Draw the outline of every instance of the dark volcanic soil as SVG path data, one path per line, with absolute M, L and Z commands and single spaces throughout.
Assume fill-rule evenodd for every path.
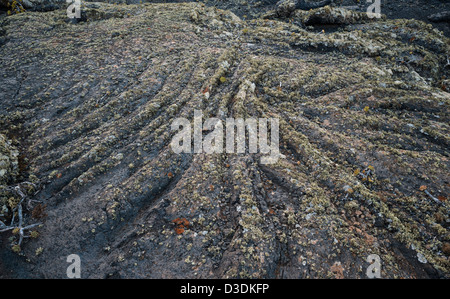
M 389 18 L 397 18 L 415 19 L 430 23 L 436 28 L 444 33 L 448 37 L 450 37 L 450 25 L 449 21 L 445 22 L 431 22 L 428 20 L 428 16 L 445 11 L 450 10 L 450 1 L 448 0 L 382 0 L 382 13 L 386 15 Z

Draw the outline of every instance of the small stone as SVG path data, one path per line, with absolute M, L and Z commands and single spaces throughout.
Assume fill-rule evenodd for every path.
M 417 257 L 420 263 L 427 263 L 427 260 L 424 255 L 419 252 L 417 253 Z
M 345 185 L 343 188 L 344 191 L 351 194 L 352 193 L 354 192 L 352 188 L 348 185 Z
M 310 213 L 306 215 L 305 218 L 308 222 L 312 217 L 313 217 L 315 213 Z
M 450 243 L 444 243 L 442 246 L 442 251 L 446 256 L 450 256 Z

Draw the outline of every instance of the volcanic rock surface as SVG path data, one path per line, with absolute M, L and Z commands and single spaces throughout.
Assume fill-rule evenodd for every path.
M 338 8 L 323 7 L 312 11 L 297 11 L 287 20 L 264 18 L 246 20 L 229 11 L 194 3 L 128 5 L 93 3 L 85 5 L 82 22 L 68 22 L 65 9 L 43 12 L 28 12 L 1 19 L 0 34 L 0 105 L 1 155 L 4 142 L 18 150 L 18 173 L 0 187 L 0 204 L 6 209 L 0 219 L 8 225 L 18 204 L 11 186 L 17 186 L 25 195 L 23 224 L 42 223 L 20 246 L 20 252 L 10 250 L 19 240 L 11 231 L 1 233 L 0 278 L 66 278 L 67 255 L 78 254 L 82 260 L 82 278 L 365 278 L 369 254 L 380 256 L 382 278 L 414 278 L 449 277 L 449 131 L 448 54 L 450 50 L 449 39 L 428 24 L 413 20 L 368 19 L 365 14 Z M 276 164 L 261 164 L 261 154 L 175 154 L 170 145 L 175 132 L 170 126 L 177 117 L 193 121 L 194 110 L 202 110 L 204 118 L 278 118 L 281 156 Z M 332 26 L 319 30 L 313 26 L 323 23 Z M 313 20 L 304 28 L 304 20 Z

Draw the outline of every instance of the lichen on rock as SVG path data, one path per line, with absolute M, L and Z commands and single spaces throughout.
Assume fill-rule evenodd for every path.
M 287 19 L 271 18 L 246 20 L 231 12 L 196 3 L 124 5 L 93 2 L 83 22 L 69 23 L 64 9 L 44 13 L 32 12 L 11 16 L 2 25 L 6 40 L 0 49 L 0 76 L 5 79 L 0 92 L 0 100 L 1 130 L 20 130 L 30 171 L 46 184 L 34 199 L 47 205 L 47 218 L 36 239 L 29 240 L 22 250 L 32 263 L 17 262 L 29 277 L 61 276 L 61 257 L 82 249 L 85 253 L 84 277 L 175 278 L 243 278 L 366 277 L 367 255 L 376 253 L 383 260 L 382 277 L 449 277 L 448 242 L 448 160 L 450 95 L 442 88 L 449 73 L 446 56 L 449 52 L 449 39 L 423 22 L 403 20 L 367 20 L 361 15 L 338 8 L 325 7 L 292 14 L 302 23 L 319 16 L 321 22 L 331 22 L 334 28 L 306 28 Z M 175 154 L 169 146 L 174 133 L 169 127 L 176 117 L 194 121 L 194 110 L 202 110 L 204 118 L 279 118 L 281 158 L 273 165 L 260 164 L 260 154 L 225 154 Z M 421 187 L 443 202 L 438 205 Z
M 0 220 L 2 224 L 7 220 L 9 220 L 12 215 L 12 211 L 16 206 L 19 200 L 13 193 L 8 190 L 9 186 L 15 183 L 19 173 L 19 167 L 18 158 L 19 152 L 9 139 L 4 135 L 0 133 Z
M 19 153 L 17 149 L 13 146 L 11 141 L 6 138 L 3 134 L 0 134 L 0 185 L 6 185 L 14 181 L 18 174 L 18 157 Z

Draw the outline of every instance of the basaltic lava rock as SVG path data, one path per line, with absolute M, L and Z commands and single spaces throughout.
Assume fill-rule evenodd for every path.
M 4 43 L 0 46 L 0 126 L 2 133 L 14 139 L 22 159 L 19 176 L 7 186 L 22 186 L 20 182 L 32 181 L 37 190 L 27 193 L 23 206 L 25 224 L 37 223 L 31 213 L 39 204 L 41 223 L 34 238 L 25 238 L 18 253 L 10 251 L 18 237 L 7 231 L 1 235 L 0 277 L 66 278 L 67 256 L 78 253 L 82 261 L 82 278 L 366 278 L 367 256 L 377 254 L 381 260 L 381 278 L 412 278 L 449 277 L 448 243 L 449 207 L 446 198 L 449 190 L 449 94 L 441 87 L 448 74 L 449 39 L 422 21 L 371 19 L 360 13 L 329 7 L 290 14 L 289 19 L 258 18 L 246 21 L 231 12 L 195 3 L 124 5 L 89 2 L 83 9 L 83 21 L 67 22 L 66 9 L 43 12 L 28 12 L 3 18 L 1 26 Z M 193 121 L 194 110 L 201 110 L 204 118 L 279 118 L 280 157 L 275 164 L 260 164 L 261 154 L 239 153 L 174 153 L 170 145 L 174 133 L 170 126 L 177 117 Z M 329 21 L 328 28 L 309 27 Z

